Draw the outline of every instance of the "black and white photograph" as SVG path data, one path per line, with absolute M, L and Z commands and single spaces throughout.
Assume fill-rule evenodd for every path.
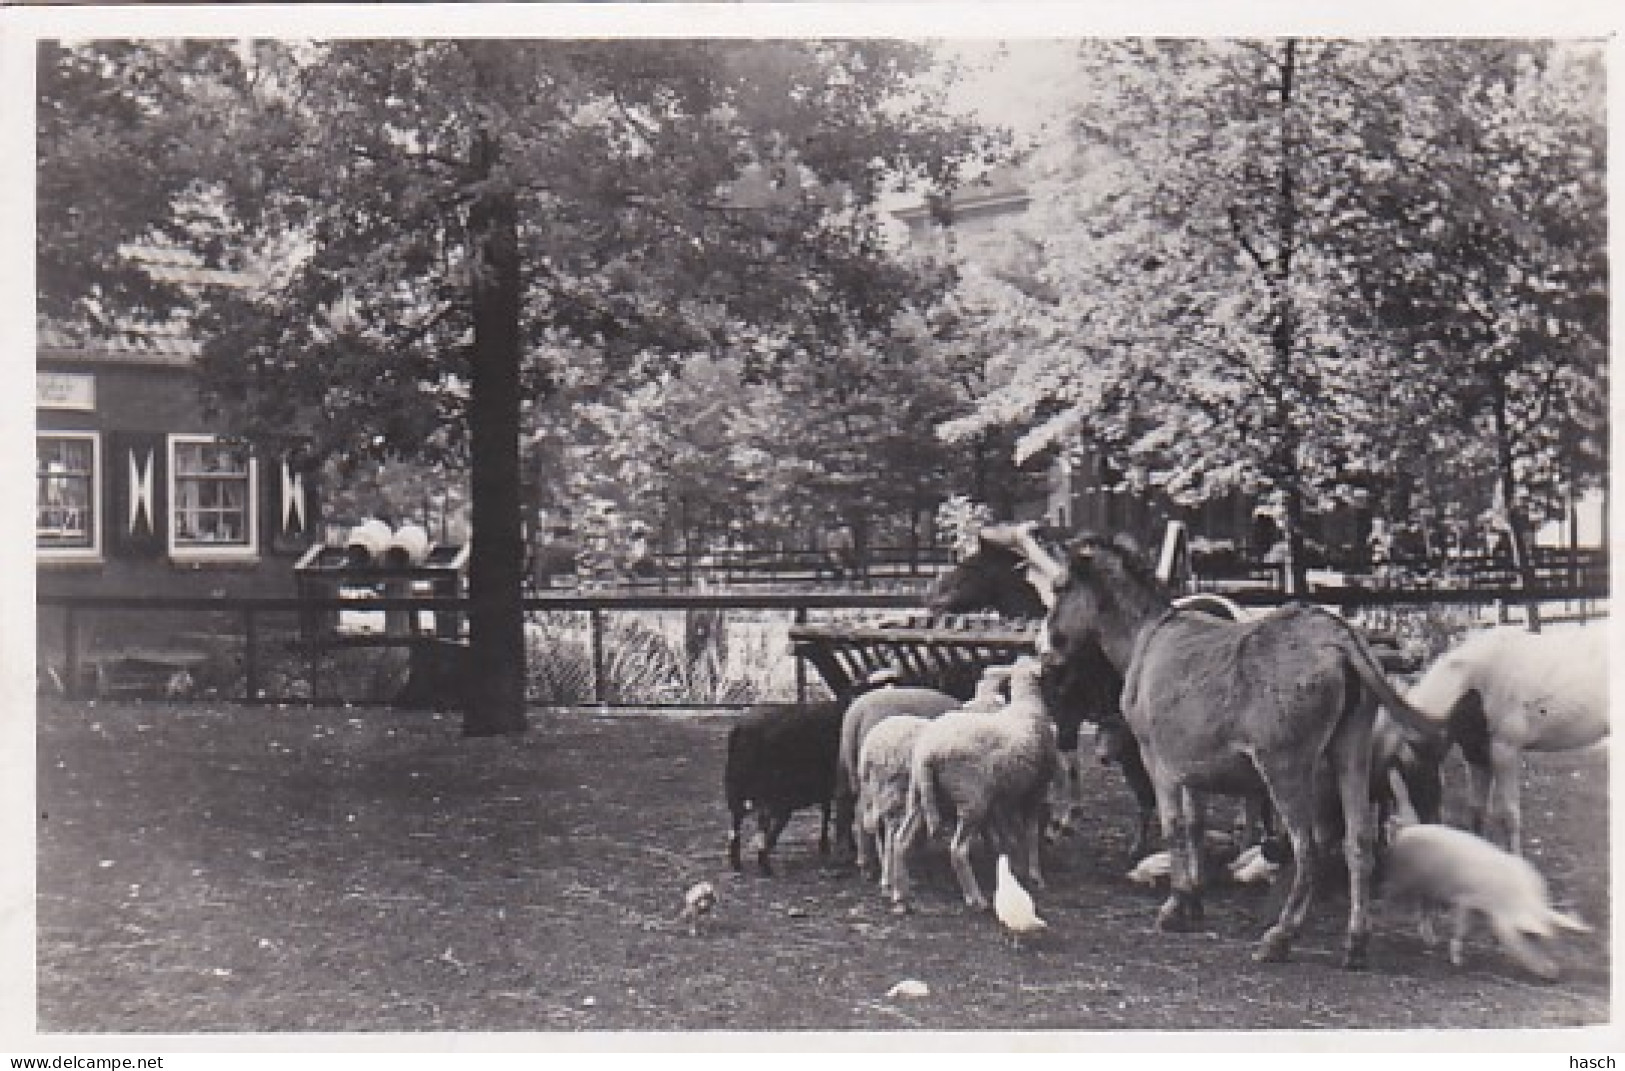
M 1610 75 L 1619 21 L 1588 5 L 1555 5 L 1546 18 L 1182 21 L 1160 5 L 1091 22 L 1085 5 L 658 4 L 26 8 L 6 10 L 8 235 L 6 331 L 12 457 L 33 450 L 34 547 L 7 544 L 15 596 L 0 628 L 9 714 L 0 737 L 7 881 L 0 887 L 0 1048 L 28 1054 L 405 1046 L 448 1037 L 463 1051 L 671 1042 L 686 1049 L 968 1048 L 1601 1053 L 1621 1049 L 1613 1007 L 1610 550 Z

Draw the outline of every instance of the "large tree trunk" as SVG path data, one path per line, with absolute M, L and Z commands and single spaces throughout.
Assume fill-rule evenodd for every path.
M 1281 454 L 1278 459 L 1280 487 L 1284 493 L 1284 533 L 1288 556 L 1284 580 L 1288 594 L 1305 594 L 1308 589 L 1303 537 L 1303 479 L 1299 464 L 1300 433 L 1296 422 L 1302 415 L 1294 410 L 1289 389 L 1293 373 L 1295 334 L 1295 310 L 1292 297 L 1293 265 L 1297 229 L 1296 178 L 1292 139 L 1289 123 L 1296 69 L 1296 41 L 1290 38 L 1284 43 L 1279 90 L 1280 106 L 1280 169 L 1277 191 L 1275 277 L 1272 282 L 1274 300 L 1272 338 L 1275 360 L 1276 416 Z
M 522 591 L 524 552 L 521 521 L 519 428 L 520 420 L 521 280 L 517 232 L 517 207 L 512 189 L 498 183 L 483 184 L 469 212 L 475 255 L 473 298 L 474 338 L 469 403 L 472 462 L 472 546 L 470 560 L 470 656 L 463 727 L 465 734 L 477 736 L 523 732 L 527 726 L 524 704 L 526 670 Z M 483 180 L 493 175 L 499 151 L 492 134 L 482 131 L 474 148 L 474 171 Z

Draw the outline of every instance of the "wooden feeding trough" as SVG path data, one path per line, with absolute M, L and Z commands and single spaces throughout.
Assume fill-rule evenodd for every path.
M 982 673 L 988 666 L 1012 663 L 1021 655 L 1035 653 L 1040 621 L 1009 621 L 982 615 L 946 615 L 902 624 L 807 624 L 793 626 L 789 632 L 793 653 L 811 663 L 838 699 L 849 699 L 877 672 L 893 673 L 897 683 L 932 687 L 969 700 Z

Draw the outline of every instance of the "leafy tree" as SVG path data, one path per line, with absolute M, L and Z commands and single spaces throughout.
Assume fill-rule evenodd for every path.
M 399 41 L 258 43 L 251 52 L 230 51 L 206 94 L 182 84 L 169 101 L 182 124 L 205 104 L 221 113 L 222 149 L 195 178 L 222 233 L 238 233 L 241 248 L 278 253 L 256 289 L 217 293 L 201 323 L 207 335 L 204 370 L 216 400 L 258 440 L 301 444 L 313 455 L 467 454 L 472 472 L 471 671 L 465 730 L 478 735 L 524 728 L 519 478 L 522 399 L 545 405 L 570 355 L 591 350 L 607 382 L 639 379 L 751 337 L 750 360 L 771 368 L 884 327 L 900 309 L 928 297 L 928 282 L 886 255 L 876 204 L 888 183 L 906 179 L 944 185 L 983 144 L 972 124 L 944 118 L 939 94 L 923 78 L 931 64 L 926 49 L 894 42 Z M 89 45 L 64 53 L 120 72 L 118 50 Z M 95 111 L 99 100 L 70 92 L 64 107 Z M 174 212 L 172 196 L 148 207 Z M 49 145 L 41 173 L 56 165 Z
M 1033 200 L 1040 260 L 1027 279 L 982 279 L 975 295 L 993 351 L 987 391 L 976 412 L 946 429 L 962 438 L 999 425 L 1020 427 L 1023 457 L 1088 440 L 1106 449 L 1129 474 L 1189 503 L 1233 488 L 1281 499 L 1296 588 L 1303 587 L 1302 524 L 1305 508 L 1325 506 L 1360 483 L 1395 474 L 1396 444 L 1424 442 L 1460 455 L 1460 412 L 1493 418 L 1495 392 L 1470 385 L 1505 383 L 1499 397 L 1530 412 L 1505 423 L 1578 443 L 1596 426 L 1599 262 L 1574 234 L 1594 227 L 1595 147 L 1586 93 L 1555 75 L 1538 89 L 1509 61 L 1512 81 L 1494 77 L 1481 48 L 1452 42 L 1216 41 L 1092 41 L 1082 44 L 1068 135 L 1036 155 Z M 1473 305 L 1507 319 L 1499 345 L 1486 352 L 1480 327 L 1464 345 Z M 1444 346 L 1502 365 L 1493 374 L 1460 376 L 1461 362 L 1437 359 Z M 1483 207 L 1495 204 L 1495 242 L 1486 245 Z M 1526 360 L 1537 351 L 1566 353 L 1562 375 L 1550 358 Z M 1525 378 L 1511 380 L 1504 361 L 1512 353 Z M 1469 301 L 1455 276 L 1474 280 Z M 1584 204 L 1567 226 L 1559 216 Z
M 1372 157 L 1341 211 L 1351 283 L 1373 332 L 1396 358 L 1376 369 L 1371 396 L 1399 417 L 1396 427 L 1428 429 L 1431 442 L 1400 441 L 1437 466 L 1475 457 L 1481 482 L 1502 505 L 1518 559 L 1527 569 L 1530 524 L 1560 513 L 1565 494 L 1601 485 L 1607 474 L 1607 350 L 1603 82 L 1597 51 L 1576 43 L 1497 41 L 1438 43 L 1392 50 L 1384 57 L 1389 83 L 1405 87 L 1384 114 L 1382 157 Z

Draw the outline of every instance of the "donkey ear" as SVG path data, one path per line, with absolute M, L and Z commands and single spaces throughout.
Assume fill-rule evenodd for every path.
M 1021 571 L 1024 578 L 1037 592 L 1046 609 L 1053 610 L 1056 602 L 1056 591 L 1065 582 L 1066 576 L 1064 572 L 1057 576 L 1053 576 L 1037 567 L 1031 562 L 1022 563 Z

